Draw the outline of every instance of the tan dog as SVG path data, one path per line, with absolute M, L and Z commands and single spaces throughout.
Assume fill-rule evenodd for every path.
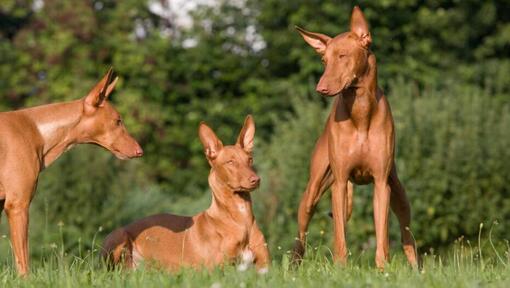
M 28 218 L 29 206 L 35 192 L 39 173 L 75 144 L 84 143 L 93 143 L 104 147 L 121 159 L 143 156 L 143 151 L 139 144 L 129 135 L 121 119 L 119 114 L 107 100 L 108 96 L 114 89 L 117 79 L 113 79 L 113 71 L 110 69 L 100 82 L 95 86 L 85 98 L 71 102 L 46 105 L 16 111 L 0 113 L 0 212 L 4 208 L 8 218 L 10 229 L 10 235 L 18 273 L 24 276 L 28 271 Z
M 254 262 L 259 272 L 265 272 L 269 263 L 269 254 L 264 237 L 257 225 L 253 215 L 250 192 L 258 187 L 260 180 L 252 168 L 252 154 L 255 126 L 252 117 L 248 116 L 241 131 L 236 144 L 231 146 L 224 146 L 211 129 L 204 122 L 199 125 L 199 136 L 205 150 L 205 155 L 212 168 L 208 178 L 212 193 L 212 204 L 208 209 L 192 217 L 180 216 L 169 214 L 160 214 L 147 217 L 113 231 L 105 240 L 103 254 L 110 265 L 122 264 L 129 268 L 136 268 L 142 261 L 173 271 L 183 267 L 205 267 L 209 268 L 238 260 L 242 261 L 240 269 L 245 269 L 248 263 Z
M 404 250 L 409 262 L 413 266 L 417 266 L 417 258 L 413 239 L 409 230 L 410 220 L 410 206 L 403 188 L 397 176 L 394 158 L 394 124 L 389 105 L 382 91 L 377 84 L 377 69 L 375 56 L 369 49 L 372 40 L 365 17 L 359 8 L 355 7 L 351 16 L 351 30 L 332 38 L 323 34 L 310 32 L 297 28 L 307 43 L 311 45 L 322 58 L 325 70 L 316 88 L 318 92 L 326 96 L 335 97 L 333 108 L 323 133 L 318 140 L 310 163 L 310 178 L 299 208 L 298 217 L 298 237 L 294 251 L 294 260 L 299 262 L 303 255 L 307 228 L 316 206 L 324 192 L 331 186 L 335 241 L 334 258 L 341 263 L 346 263 L 347 249 L 345 241 L 345 225 L 351 214 L 353 186 L 351 182 L 358 184 L 374 183 L 374 195 L 373 200 L 376 237 L 376 266 L 382 270 L 389 257 L 388 222 L 388 211 L 390 206 L 399 219 Z

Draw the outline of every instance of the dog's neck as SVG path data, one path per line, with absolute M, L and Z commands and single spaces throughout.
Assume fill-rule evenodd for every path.
M 42 156 L 44 165 L 42 168 L 47 167 L 63 153 L 71 148 L 74 144 L 79 143 L 79 135 L 77 127 L 80 122 L 83 111 L 83 103 L 80 99 L 75 101 L 44 105 L 22 110 L 25 115 L 31 119 L 36 126 L 43 141 Z
M 356 82 L 348 88 L 343 91 L 335 100 L 335 120 L 339 121 L 343 120 L 350 119 L 355 127 L 361 131 L 368 131 L 370 125 L 370 121 L 377 107 L 378 95 L 376 58 L 371 52 L 368 57 L 368 64 L 367 68 L 363 74 L 359 76 Z
M 220 180 L 213 167 L 208 178 L 210 187 L 212 191 L 212 202 L 210 207 L 205 212 L 213 221 L 229 225 L 234 224 L 249 228 L 253 224 L 254 218 L 252 209 L 251 196 L 248 192 L 235 192 L 225 183 L 221 179 Z

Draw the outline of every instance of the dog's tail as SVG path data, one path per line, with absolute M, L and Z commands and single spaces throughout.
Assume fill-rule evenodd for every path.
M 102 257 L 107 265 L 109 271 L 119 264 L 125 264 L 125 268 L 126 267 L 132 268 L 132 242 L 128 234 L 124 228 L 118 228 L 110 233 L 105 239 L 101 253 Z

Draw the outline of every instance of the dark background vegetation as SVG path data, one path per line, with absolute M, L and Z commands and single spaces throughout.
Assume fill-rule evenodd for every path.
M 226 143 L 233 143 L 246 114 L 253 113 L 257 126 L 255 163 L 262 178 L 262 187 L 253 193 L 256 216 L 269 242 L 273 255 L 280 255 L 291 248 L 296 232 L 297 207 L 308 176 L 308 161 L 316 138 L 322 129 L 331 102 L 313 91 L 322 70 L 321 60 L 295 31 L 294 24 L 332 36 L 347 30 L 352 6 L 360 5 L 371 25 L 374 51 L 378 58 L 379 82 L 386 92 L 393 110 L 397 129 L 397 163 L 400 176 L 412 204 L 413 218 L 412 230 L 422 251 L 445 248 L 461 236 L 477 238 L 480 222 L 490 227 L 499 222 L 493 233 L 498 240 L 509 239 L 510 199 L 510 80 L 510 1 L 385 0 L 381 1 L 219 0 L 213 5 L 199 6 L 191 12 L 193 26 L 178 26 L 171 8 L 165 17 L 149 8 L 156 3 L 167 9 L 168 1 L 96 0 L 1 0 L 0 5 L 0 111 L 83 97 L 111 64 L 121 78 L 112 100 L 125 119 L 127 127 L 143 146 L 146 154 L 142 159 L 122 162 L 98 147 L 78 147 L 62 156 L 54 165 L 42 173 L 37 193 L 31 207 L 31 254 L 38 260 L 63 242 L 69 254 L 87 250 L 113 228 L 152 213 L 165 211 L 190 215 L 208 207 L 210 199 L 207 182 L 208 167 L 197 134 L 198 122 L 206 120 Z M 356 187 L 354 213 L 348 229 L 349 246 L 354 250 L 374 248 L 371 188 Z M 310 244 L 329 243 L 332 229 L 327 213 L 330 207 L 328 194 L 320 205 L 310 230 Z M 399 248 L 397 221 L 392 217 L 391 229 L 392 247 Z M 0 242 L 2 261 L 8 261 L 9 241 L 3 237 Z M 0 234 L 9 234 L 4 215 Z

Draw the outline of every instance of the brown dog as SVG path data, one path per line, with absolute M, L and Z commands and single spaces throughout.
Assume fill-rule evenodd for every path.
M 351 30 L 332 38 L 323 34 L 309 32 L 297 27 L 306 42 L 311 45 L 322 58 L 325 70 L 316 88 L 318 92 L 326 96 L 335 97 L 333 108 L 326 125 L 325 130 L 318 140 L 312 156 L 310 168 L 310 178 L 299 208 L 298 217 L 298 237 L 294 251 L 294 260 L 298 261 L 302 259 L 307 228 L 315 207 L 325 191 L 331 186 L 335 241 L 334 258 L 341 263 L 346 263 L 347 253 L 345 238 L 345 225 L 351 214 L 353 186 L 351 182 L 358 184 L 374 183 L 374 195 L 373 200 L 376 237 L 376 266 L 382 269 L 389 258 L 388 221 L 388 211 L 390 206 L 399 219 L 404 250 L 409 262 L 413 266 L 417 266 L 417 258 L 413 239 L 409 230 L 410 220 L 410 206 L 403 188 L 397 176 L 394 159 L 394 124 L 389 105 L 382 91 L 377 84 L 377 69 L 375 55 L 369 50 L 372 39 L 368 28 L 368 24 L 359 8 L 355 7 L 351 16 Z
M 129 268 L 135 268 L 143 261 L 173 271 L 183 267 L 205 267 L 209 268 L 238 260 L 243 262 L 238 268 L 245 269 L 248 263 L 254 262 L 259 272 L 265 272 L 269 263 L 269 254 L 264 237 L 257 225 L 253 215 L 250 192 L 258 187 L 260 179 L 252 168 L 252 154 L 255 126 L 252 117 L 248 115 L 235 145 L 225 147 L 212 130 L 204 122 L 199 125 L 199 136 L 205 150 L 205 155 L 211 167 L 208 179 L 212 192 L 212 204 L 208 209 L 192 217 L 179 216 L 170 214 L 160 214 L 147 217 L 113 231 L 105 240 L 103 255 L 110 265 L 122 264 Z
M 117 78 L 113 79 L 113 73 L 111 68 L 103 78 L 91 91 L 85 98 L 71 102 L 46 105 L 16 111 L 0 113 L 0 180 L 0 213 L 4 208 L 8 218 L 10 229 L 10 235 L 18 273 L 24 276 L 28 271 L 28 220 L 29 206 L 35 192 L 39 173 L 75 144 L 84 143 L 92 143 L 105 147 L 119 158 L 124 159 L 142 156 L 143 151 L 139 145 L 128 133 L 124 126 L 119 114 L 107 100 L 108 95 L 114 90 Z

